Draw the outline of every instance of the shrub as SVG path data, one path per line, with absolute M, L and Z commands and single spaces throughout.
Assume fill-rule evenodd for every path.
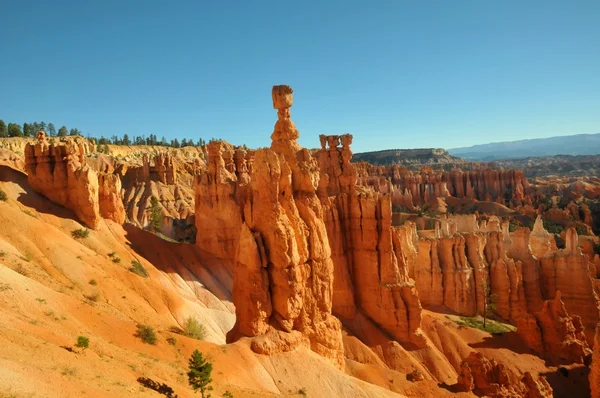
M 200 390 L 202 398 L 211 396 L 208 392 L 214 389 L 209 385 L 212 381 L 211 377 L 212 368 L 212 364 L 203 358 L 202 354 L 196 349 L 193 353 L 189 360 L 188 382 L 195 391 Z
M 169 343 L 168 344 L 175 346 L 177 341 L 175 337 L 170 337 L 165 340 Z
M 129 269 L 129 271 L 140 276 L 144 278 L 148 278 L 149 275 L 143 266 L 139 261 L 133 259 L 132 264 L 132 265 Z
M 183 327 L 183 334 L 188 337 L 199 340 L 203 340 L 206 336 L 206 330 L 204 325 L 200 324 L 196 319 L 192 317 L 188 317 L 185 321 Z
M 303 387 L 304 388 L 302 388 L 298 391 L 298 395 L 299 394 L 303 396 L 307 396 L 307 389 Z
M 113 257 L 112 259 L 113 263 L 119 264 L 120 262 L 121 264 L 121 259 L 118 257 Z
M 233 394 L 229 391 L 227 390 L 223 393 L 222 397 L 225 398 L 234 398 Z
M 90 285 L 95 286 L 97 285 L 97 281 L 94 279 L 90 279 L 89 282 Z
M 96 291 L 84 296 L 87 300 L 94 302 L 98 302 L 100 300 L 101 296 L 101 294 L 97 291 Z
M 78 239 L 84 239 L 88 237 L 90 233 L 90 232 L 88 229 L 84 228 L 80 229 L 77 229 L 72 231 L 71 234 L 73 238 Z
M 84 350 L 89 347 L 89 338 L 84 336 L 78 336 L 77 341 L 75 345 L 76 347 L 84 349 Z
M 580 226 L 576 226 L 576 230 L 578 235 L 584 236 L 588 236 L 589 234 L 587 228 L 583 226 L 579 225 Z
M 115 253 L 117 252 L 113 251 L 109 253 L 108 252 L 108 257 L 113 257 L 117 254 Z
M 8 199 L 8 197 L 6 193 L 1 189 L 0 190 L 0 201 L 7 201 Z
M 135 336 L 139 338 L 145 343 L 155 345 L 157 341 L 157 337 L 155 332 L 153 328 L 151 326 L 140 324 L 137 325 L 137 330 L 135 334 Z

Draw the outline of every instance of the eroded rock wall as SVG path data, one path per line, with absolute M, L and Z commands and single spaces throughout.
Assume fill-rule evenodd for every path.
M 28 143 L 25 147 L 25 168 L 28 175 L 28 182 L 35 191 L 43 195 L 55 203 L 72 210 L 79 219 L 90 228 L 95 229 L 100 221 L 99 192 L 98 175 L 86 164 L 84 143 L 80 140 L 70 139 L 64 142 L 49 143 L 45 136 L 45 132 L 41 131 L 37 134 L 36 143 Z

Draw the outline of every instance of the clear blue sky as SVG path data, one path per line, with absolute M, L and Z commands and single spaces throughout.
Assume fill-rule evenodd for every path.
M 221 138 L 253 147 L 268 146 L 276 116 L 269 93 L 273 84 L 290 84 L 296 91 L 292 117 L 300 131 L 302 146 L 318 147 L 318 134 L 353 133 L 355 152 L 388 148 L 455 147 L 498 141 L 580 133 L 600 133 L 600 1 L 483 1 L 265 1 L 34 1 L 0 0 L 2 27 L 0 35 L 0 118 L 7 122 L 46 121 L 96 135 L 157 135 L 169 138 Z

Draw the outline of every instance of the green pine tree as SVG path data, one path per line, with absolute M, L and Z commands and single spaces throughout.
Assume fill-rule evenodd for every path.
M 189 364 L 188 381 L 191 386 L 196 392 L 199 390 L 203 398 L 210 398 L 211 396 L 210 392 L 213 388 L 209 385 L 212 381 L 211 377 L 212 368 L 212 364 L 203 358 L 202 354 L 196 348 L 189 360 Z
M 153 195 L 150 201 L 150 207 L 148 210 L 150 214 L 150 226 L 153 231 L 156 232 L 160 231 L 161 226 L 163 217 L 162 208 L 157 198 Z
M 6 125 L 4 121 L 2 120 L 0 120 L 0 138 L 6 138 L 8 135 L 8 130 Z

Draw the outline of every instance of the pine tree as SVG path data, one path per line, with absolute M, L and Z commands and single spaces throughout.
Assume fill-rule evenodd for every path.
M 196 348 L 189 360 L 188 382 L 196 392 L 200 390 L 202 398 L 211 398 L 210 392 L 213 388 L 209 385 L 212 381 L 211 377 L 212 368 L 212 364 L 203 358 L 202 354 Z
M 25 137 L 30 137 L 32 134 L 32 128 L 30 124 L 26 123 L 24 123 L 23 126 L 23 133 Z
M 160 231 L 161 226 L 163 217 L 162 208 L 157 198 L 153 195 L 150 202 L 150 207 L 148 210 L 150 213 L 150 226 L 152 230 L 156 232 Z
M 49 123 L 48 126 L 48 130 L 49 136 L 53 137 L 56 136 L 56 129 L 53 123 Z
M 482 286 L 484 293 L 484 300 L 483 323 L 483 329 L 486 330 L 486 321 L 488 317 L 494 314 L 497 309 L 496 302 L 496 294 L 491 294 L 491 289 L 489 284 L 485 282 L 482 282 Z
M 21 130 L 21 129 L 20 125 L 14 123 L 10 123 L 8 124 L 7 133 L 9 137 L 23 137 L 23 133 Z
M 68 135 L 68 130 L 66 126 L 61 126 L 59 130 L 57 135 L 60 137 L 63 137 Z
M 8 136 L 8 132 L 7 127 L 4 121 L 2 120 L 0 120 L 0 138 L 5 138 Z

